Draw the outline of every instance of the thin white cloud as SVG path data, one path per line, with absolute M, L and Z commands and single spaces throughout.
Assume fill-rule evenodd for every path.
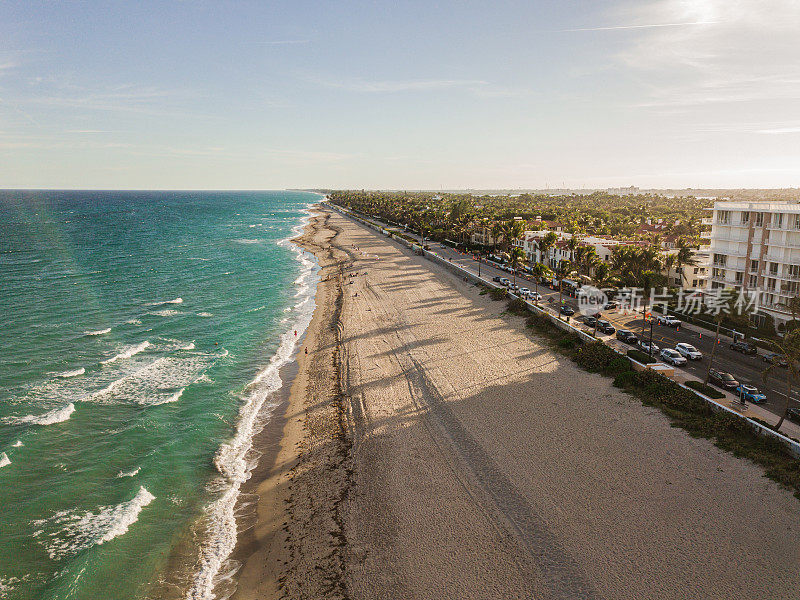
M 290 40 L 285 40 L 263 41 L 252 42 L 258 45 L 272 45 L 276 46 L 285 45 L 299 45 L 306 44 L 310 43 L 311 39 L 294 39 Z
M 458 88 L 466 88 L 475 89 L 490 86 L 489 82 L 482 80 L 448 79 L 420 79 L 416 80 L 378 81 L 353 80 L 347 81 L 315 80 L 315 82 L 325 87 L 363 93 L 390 93 L 412 91 L 429 91 Z
M 783 128 L 763 129 L 758 131 L 758 133 L 775 135 L 776 134 L 800 134 L 800 127 L 781 127 Z
M 669 23 L 642 24 L 638 25 L 607 26 L 580 28 L 574 28 L 555 30 L 558 32 L 576 32 L 599 31 L 625 30 L 638 29 L 645 29 L 671 27 L 681 27 L 688 26 L 707 25 L 720 23 L 720 21 L 712 20 L 714 21 L 697 21 L 691 22 Z

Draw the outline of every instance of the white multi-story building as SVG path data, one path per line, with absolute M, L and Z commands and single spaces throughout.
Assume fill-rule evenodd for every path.
M 749 202 L 719 201 L 714 204 L 712 217 L 703 219 L 703 224 L 711 226 L 711 231 L 704 232 L 702 236 L 710 240 L 710 273 L 709 280 L 711 288 L 730 287 L 739 290 L 758 290 L 762 292 L 760 303 L 761 310 L 771 314 L 777 325 L 788 321 L 792 318 L 785 305 L 788 300 L 800 294 L 800 204 L 785 202 Z

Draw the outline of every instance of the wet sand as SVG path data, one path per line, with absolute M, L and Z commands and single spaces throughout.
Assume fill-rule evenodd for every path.
M 666 417 L 614 388 L 608 379 L 585 372 L 554 351 L 475 287 L 387 239 L 335 213 L 327 213 L 310 224 L 302 242 L 320 258 L 323 279 L 317 291 L 318 305 L 290 394 L 280 452 L 258 482 L 258 524 L 254 527 L 235 598 L 536 598 L 549 599 L 796 598 L 800 589 L 800 502 L 763 475 L 760 468 L 670 426 Z

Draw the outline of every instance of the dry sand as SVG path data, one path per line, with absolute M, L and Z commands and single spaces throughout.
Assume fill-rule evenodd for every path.
M 327 281 L 319 286 L 317 314 L 308 339 L 309 351 L 292 388 L 282 449 L 275 465 L 259 487 L 259 521 L 240 580 L 237 598 L 403 598 L 678 599 L 689 598 L 796 599 L 800 597 L 800 504 L 790 493 L 764 477 L 760 468 L 672 427 L 665 417 L 614 388 L 606 378 L 587 373 L 554 352 L 472 285 L 338 214 L 328 212 L 311 226 L 304 242 L 319 255 Z

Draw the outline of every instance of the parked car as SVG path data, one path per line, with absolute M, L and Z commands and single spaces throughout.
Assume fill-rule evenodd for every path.
M 749 342 L 739 341 L 731 343 L 730 348 L 735 351 L 740 352 L 746 355 L 757 355 L 757 347 Z
M 594 317 L 587 317 L 585 318 L 584 319 L 584 323 L 587 327 L 594 328 L 598 320 Z
M 597 329 L 602 332 L 606 334 L 613 334 L 616 330 L 610 322 L 602 319 L 597 319 Z
M 574 309 L 567 305 L 562 305 L 560 308 L 561 315 L 562 314 L 566 316 L 571 316 L 575 313 Z
M 497 283 L 501 282 L 501 278 L 498 276 L 494 276 L 492 279 L 493 282 L 497 282 Z
M 787 414 L 788 418 L 796 422 L 800 422 L 800 407 L 793 407 L 788 409 Z
M 529 295 L 529 299 L 535 302 L 538 302 L 542 300 L 542 295 L 537 292 L 531 292 Z
M 618 308 L 618 303 L 615 301 L 609 301 L 611 302 L 607 302 L 604 306 L 604 310 L 614 310 Z
M 678 327 L 681 325 L 681 321 L 673 316 L 667 315 L 657 315 L 657 323 L 660 325 L 665 325 L 671 327 Z
M 662 360 L 667 363 L 677 366 L 685 365 L 687 363 L 687 359 L 683 356 L 675 349 L 665 348 L 667 349 L 662 350 L 660 354 Z
M 766 396 L 762 393 L 754 386 L 746 384 L 741 384 L 736 389 L 736 394 L 742 399 L 754 403 L 760 403 L 766 401 Z
M 616 331 L 616 338 L 619 340 L 632 345 L 637 345 L 639 340 L 637 336 L 631 331 L 622 329 Z
M 715 369 L 711 369 L 709 373 L 709 382 L 719 387 L 729 390 L 734 390 L 739 386 L 739 382 L 729 373 Z
M 528 296 L 530 293 L 530 289 L 526 287 L 520 287 L 519 290 L 520 295 L 524 297 Z
M 508 287 L 511 283 L 509 279 L 504 277 L 503 276 L 500 280 L 501 285 Z
M 690 360 L 702 360 L 702 354 L 697 348 L 692 345 L 688 343 L 677 343 L 675 348 L 682 356 Z
M 657 354 L 660 349 L 658 345 L 648 340 L 640 340 L 638 345 L 639 345 L 640 350 L 649 354 Z
M 788 368 L 788 362 L 783 354 L 772 352 L 768 352 L 762 356 L 762 361 L 772 364 L 776 364 L 782 368 Z

